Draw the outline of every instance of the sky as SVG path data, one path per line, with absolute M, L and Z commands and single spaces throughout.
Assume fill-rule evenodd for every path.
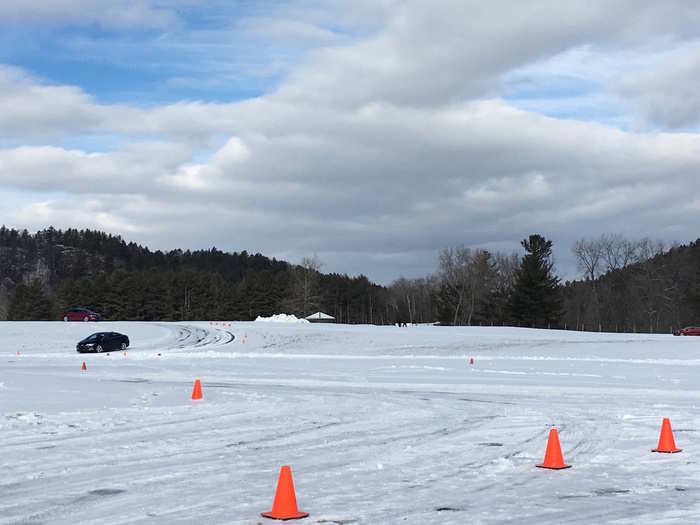
M 531 232 L 553 239 L 558 273 L 564 278 L 577 277 L 570 246 L 578 239 L 608 233 L 686 243 L 700 236 L 700 3 L 675 0 L 502 1 L 284 0 L 273 2 L 212 0 L 3 0 L 0 4 L 0 224 L 32 231 L 49 226 L 102 229 L 156 249 L 208 248 L 261 253 L 294 262 L 315 254 L 324 263 L 323 271 L 365 275 L 381 283 L 433 273 L 441 248 L 458 245 L 512 252 Z

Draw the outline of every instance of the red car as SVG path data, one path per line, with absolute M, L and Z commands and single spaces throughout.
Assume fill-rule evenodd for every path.
M 100 321 L 100 315 L 88 309 L 84 308 L 72 308 L 64 312 L 63 317 L 63 321 Z
M 675 331 L 673 335 L 682 336 L 700 336 L 700 327 L 687 327 Z

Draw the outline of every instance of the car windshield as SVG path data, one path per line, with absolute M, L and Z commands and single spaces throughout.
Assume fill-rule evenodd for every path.
M 96 333 L 91 335 L 84 340 L 87 342 L 92 342 L 97 341 L 99 334 Z

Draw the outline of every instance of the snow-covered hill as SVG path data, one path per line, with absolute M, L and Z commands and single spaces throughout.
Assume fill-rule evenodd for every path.
M 501 328 L 387 327 L 262 323 L 59 323 L 5 323 L 0 325 L 0 523 L 262 523 L 259 513 L 270 509 L 280 465 L 291 464 L 300 508 L 311 515 L 301 523 L 385 524 L 544 523 L 700 523 L 700 472 L 696 466 L 700 445 L 700 338 L 567 332 Z M 127 333 L 133 344 L 126 354 L 79 355 L 74 343 L 97 329 Z M 549 426 L 558 426 L 565 460 L 574 467 L 562 472 L 534 468 L 543 458 Z M 680 455 L 653 454 L 663 416 L 671 418 Z M 190 401 L 193 379 L 202 379 L 204 400 Z

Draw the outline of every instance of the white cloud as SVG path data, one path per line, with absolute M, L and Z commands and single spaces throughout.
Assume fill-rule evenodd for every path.
M 310 44 L 327 44 L 337 40 L 339 35 L 330 30 L 315 24 L 299 20 L 286 20 L 275 17 L 258 17 L 241 20 L 239 28 L 251 37 L 294 46 L 302 46 Z
M 79 150 L 68 150 L 53 146 L 25 146 L 0 150 L 0 182 L 5 188 L 13 187 L 25 190 L 51 192 L 63 192 L 73 194 L 110 193 L 146 193 L 153 190 L 153 180 L 175 169 L 193 154 L 187 146 L 175 143 L 145 143 L 127 147 L 121 150 L 107 153 L 89 153 Z
M 92 127 L 99 123 L 99 118 L 95 113 L 96 108 L 91 98 L 78 88 L 71 86 L 43 85 L 19 69 L 0 65 L 0 135 L 9 136 L 68 134 Z
M 111 0 L 107 2 L 100 0 L 3 0 L 0 4 L 0 18 L 5 23 L 35 23 L 51 25 L 61 24 L 78 25 L 98 24 L 104 27 L 113 29 L 130 28 L 165 28 L 175 23 L 177 19 L 175 11 L 171 8 L 162 7 L 159 3 L 151 0 Z

